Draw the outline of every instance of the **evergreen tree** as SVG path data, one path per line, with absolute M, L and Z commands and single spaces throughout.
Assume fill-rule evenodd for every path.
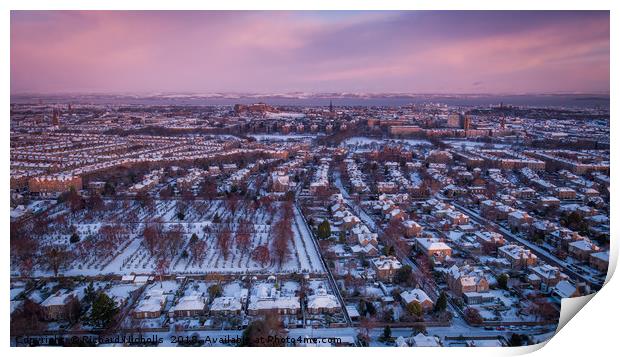
M 361 316 L 365 316 L 367 312 L 366 306 L 366 302 L 364 300 L 360 300 L 358 304 L 358 309 L 360 313 Z
M 211 299 L 212 300 L 222 295 L 222 289 L 221 285 L 217 284 L 215 285 L 213 285 L 208 288 L 208 292 Z
M 114 300 L 104 293 L 102 292 L 97 295 L 97 297 L 92 305 L 90 320 L 93 325 L 100 328 L 107 328 L 113 321 L 115 317 L 119 310 Z
M 341 231 L 339 235 L 339 243 L 341 244 L 345 244 L 346 242 L 346 233 L 343 231 Z
M 447 295 L 442 291 L 439 296 L 437 300 L 434 308 L 435 312 L 442 312 L 446 310 L 447 306 Z
M 391 335 L 391 329 L 389 325 L 384 328 L 382 337 L 384 341 L 390 340 L 392 336 Z
M 413 279 L 413 275 L 411 266 L 405 264 L 402 268 L 397 271 L 394 277 L 394 281 L 399 284 L 407 284 L 411 283 Z
M 283 347 L 285 338 L 287 335 L 287 331 L 283 329 L 281 320 L 277 314 L 268 314 L 260 319 L 252 321 L 243 332 L 239 346 L 246 347 Z M 277 336 L 281 338 L 276 341 L 269 341 L 272 336 Z
M 331 228 L 329 222 L 325 219 L 318 227 L 318 231 L 317 235 L 319 239 L 326 239 L 330 237 L 331 235 Z
M 406 306 L 408 312 L 412 315 L 417 317 L 421 317 L 423 313 L 423 311 L 422 307 L 419 302 L 415 301 L 413 301 Z
M 93 282 L 91 281 L 84 291 L 84 302 L 89 305 L 93 303 L 95 301 L 96 295 L 96 291 L 95 291 Z
M 73 233 L 70 238 L 70 243 L 73 243 L 74 244 L 79 242 L 80 240 L 80 238 L 78 234 L 77 233 Z
M 112 183 L 108 182 L 106 182 L 103 189 L 103 195 L 108 196 L 114 196 L 116 192 L 115 191 L 115 187 Z
M 508 282 L 509 276 L 506 274 L 500 274 L 497 279 L 498 287 L 501 289 L 507 290 L 508 288 Z
M 373 303 L 371 302 L 367 302 L 366 308 L 368 313 L 370 316 L 374 316 L 376 313 L 376 309 Z
M 523 344 L 523 336 L 519 334 L 513 333 L 510 338 L 509 341 L 509 346 L 515 347 L 524 345 Z
M 383 251 L 384 255 L 389 256 L 395 256 L 395 250 L 394 246 L 391 245 L 387 246 L 388 245 L 384 246 Z

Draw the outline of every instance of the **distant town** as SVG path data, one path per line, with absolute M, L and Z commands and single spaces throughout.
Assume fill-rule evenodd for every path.
M 558 324 L 561 299 L 591 294 L 602 288 L 609 264 L 610 210 L 610 140 L 609 105 L 556 105 L 528 105 L 506 102 L 460 105 L 434 98 L 413 103 L 358 105 L 340 103 L 343 98 L 314 98 L 312 104 L 272 104 L 268 101 L 205 105 L 166 102 L 146 104 L 128 98 L 108 103 L 57 97 L 51 100 L 23 97 L 11 104 L 10 123 L 10 272 L 11 346 L 122 346 L 520 346 L 541 343 L 552 337 Z

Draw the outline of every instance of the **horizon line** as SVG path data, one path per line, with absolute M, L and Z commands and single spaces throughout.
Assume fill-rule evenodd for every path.
M 610 91 L 565 91 L 543 92 L 402 92 L 396 91 L 378 92 L 348 91 L 282 91 L 264 92 L 242 91 L 213 91 L 205 92 L 177 91 L 127 92 L 113 91 L 107 92 L 85 91 L 39 92 L 33 91 L 11 92 L 10 96 L 24 96 L 75 95 L 142 95 L 146 96 L 167 95 L 190 95 L 203 96 L 226 95 L 249 95 L 262 96 L 285 95 L 299 94 L 310 95 L 394 95 L 415 96 L 430 96 L 453 95 L 469 96 L 494 95 L 496 96 L 507 95 L 605 95 L 610 96 Z

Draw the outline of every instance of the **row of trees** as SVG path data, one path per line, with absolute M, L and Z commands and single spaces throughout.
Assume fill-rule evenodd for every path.
M 289 243 L 293 241 L 294 233 L 292 229 L 294 213 L 293 210 L 293 206 L 291 202 L 287 201 L 282 206 L 281 218 L 272 227 L 272 250 L 276 264 L 280 267 L 289 259 L 290 254 Z
M 294 234 L 292 229 L 293 219 L 293 207 L 291 202 L 287 201 L 282 206 L 282 211 L 280 219 L 273 224 L 271 230 L 271 244 L 263 244 L 254 248 L 252 254 L 252 258 L 264 267 L 273 259 L 280 268 L 290 258 L 290 252 L 289 243 L 293 240 Z M 251 248 L 253 227 L 251 223 L 245 220 L 241 220 L 238 231 L 234 233 L 234 238 L 231 231 L 227 230 L 223 230 L 218 233 L 216 239 L 217 245 L 224 258 L 228 258 L 233 241 L 240 250 L 245 253 Z M 273 207 L 273 205 L 268 205 L 268 207 Z
M 151 223 L 146 226 L 143 232 L 143 238 L 145 246 L 151 255 L 156 256 L 162 255 L 175 256 L 183 244 L 184 228 L 180 225 L 174 225 L 165 230 L 163 224 L 157 223 Z

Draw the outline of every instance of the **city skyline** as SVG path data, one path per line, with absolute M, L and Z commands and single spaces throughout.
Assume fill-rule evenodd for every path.
M 252 92 L 256 93 L 325 92 L 474 94 L 495 93 L 609 93 L 609 11 L 529 11 L 507 12 L 479 11 L 300 11 L 296 12 L 270 11 L 217 12 L 213 11 L 137 11 L 125 12 L 103 11 L 12 11 L 11 16 L 11 93 L 167 93 Z

